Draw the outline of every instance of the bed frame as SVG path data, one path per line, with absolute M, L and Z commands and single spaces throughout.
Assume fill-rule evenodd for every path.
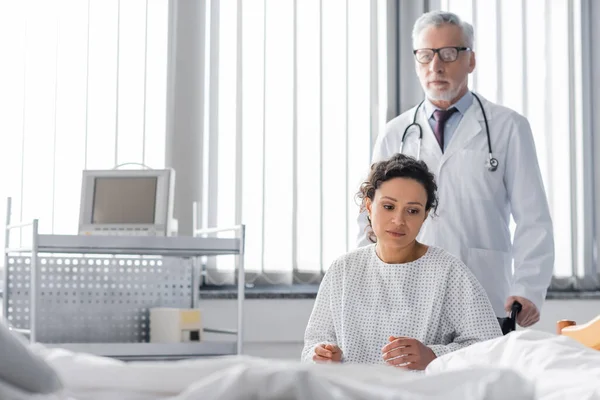
M 557 334 L 568 336 L 583 344 L 588 347 L 598 350 L 600 350 L 600 316 L 599 316 L 585 324 L 577 325 L 575 321 L 569 320 L 561 320 L 557 322 Z

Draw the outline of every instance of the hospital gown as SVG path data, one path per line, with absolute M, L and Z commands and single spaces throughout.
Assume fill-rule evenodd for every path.
M 502 335 L 498 321 L 485 292 L 474 276 L 462 262 L 441 248 L 430 246 L 425 255 L 415 261 L 403 264 L 386 264 L 378 257 L 373 244 L 355 250 L 337 259 L 324 276 L 305 333 L 302 361 L 312 361 L 315 346 L 322 343 L 336 344 L 342 349 L 344 362 L 377 364 L 383 362 L 381 350 L 387 343 L 390 336 L 401 336 L 415 338 L 432 349 L 437 356 L 456 350 L 477 342 L 495 338 Z

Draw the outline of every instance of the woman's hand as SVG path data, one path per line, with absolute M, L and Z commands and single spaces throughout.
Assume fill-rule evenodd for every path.
M 314 351 L 315 353 L 313 357 L 313 361 L 318 362 L 341 362 L 342 355 L 342 351 L 337 345 L 327 344 L 321 344 L 316 346 Z
M 396 337 L 392 336 L 388 339 L 390 343 L 382 348 L 382 355 L 384 360 L 388 365 L 410 369 L 419 370 L 424 370 L 430 362 L 437 358 L 434 352 L 429 348 L 416 339 L 405 337 Z

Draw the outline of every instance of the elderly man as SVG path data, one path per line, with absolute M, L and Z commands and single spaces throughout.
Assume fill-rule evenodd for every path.
M 419 239 L 422 243 L 442 247 L 462 260 L 472 271 L 484 288 L 498 317 L 504 317 L 516 300 L 523 305 L 517 321 L 523 327 L 537 323 L 553 271 L 554 255 L 553 228 L 530 126 L 526 118 L 514 111 L 491 102 L 468 89 L 468 76 L 476 67 L 473 27 L 454 14 L 446 12 L 430 12 L 419 18 L 414 25 L 413 42 L 416 71 L 426 97 L 421 104 L 390 121 L 375 143 L 372 161 L 386 159 L 399 152 L 423 160 L 434 173 L 439 187 L 439 203 L 437 215 L 431 215 L 423 226 Z M 359 217 L 359 246 L 369 243 L 368 234 L 370 226 L 363 212 Z M 509 227 L 511 213 L 516 223 L 513 244 Z

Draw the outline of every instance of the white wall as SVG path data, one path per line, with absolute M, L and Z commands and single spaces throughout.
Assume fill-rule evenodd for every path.
M 245 330 L 244 354 L 269 358 L 299 359 L 303 344 L 303 334 L 312 309 L 313 299 L 267 299 L 257 300 L 251 299 L 246 301 L 244 314 Z M 531 328 L 548 332 L 554 333 L 556 321 L 563 319 L 571 319 L 579 323 L 587 322 L 600 314 L 600 300 L 548 300 L 545 304 L 540 322 Z M 208 300 L 202 299 L 199 304 L 204 320 L 204 326 L 208 328 L 235 329 L 236 319 L 236 300 Z M 235 336 L 211 334 L 206 334 L 205 339 L 230 340 L 235 340 Z
M 272 358 L 280 358 L 299 359 L 303 344 L 304 330 L 311 312 L 314 299 L 251 299 L 245 301 L 244 320 L 244 354 Z M 203 314 L 204 326 L 208 328 L 214 328 L 235 329 L 237 308 L 237 300 L 210 300 L 200 299 L 199 306 Z M 206 334 L 207 339 L 227 340 L 228 336 L 212 334 Z
M 248 355 L 275 358 L 283 358 L 298 359 L 302 350 L 304 330 L 312 309 L 313 299 L 251 299 L 246 301 L 244 314 L 245 328 L 245 346 L 244 353 Z M 541 321 L 532 328 L 544 331 L 554 333 L 556 321 L 562 319 L 572 319 L 579 323 L 586 322 L 600 314 L 600 300 L 548 300 L 543 308 Z M 234 329 L 236 321 L 236 300 L 201 300 L 199 304 L 204 316 L 205 327 Z M 227 336 L 214 335 L 206 335 L 207 339 L 227 339 Z

